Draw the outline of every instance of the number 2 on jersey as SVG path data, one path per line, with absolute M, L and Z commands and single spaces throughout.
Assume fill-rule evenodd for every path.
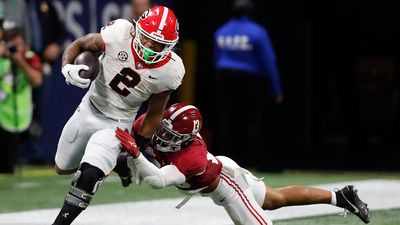
M 129 67 L 125 67 L 118 73 L 120 74 L 116 74 L 109 84 L 110 87 L 119 94 L 125 97 L 129 95 L 131 92 L 126 88 L 132 88 L 136 86 L 140 81 L 140 75 L 138 74 L 130 68 Z M 119 84 L 121 83 L 126 87 L 120 87 Z

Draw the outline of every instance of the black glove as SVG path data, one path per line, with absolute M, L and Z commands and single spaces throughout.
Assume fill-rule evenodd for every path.
M 115 168 L 112 170 L 115 172 L 119 175 L 123 187 L 128 187 L 132 182 L 131 176 L 130 169 L 127 164 L 127 158 L 129 155 L 129 153 L 124 150 L 124 151 L 119 154 Z
M 138 133 L 135 137 L 136 144 L 142 152 L 145 151 L 146 148 L 150 141 L 150 138 L 147 138 L 139 134 Z

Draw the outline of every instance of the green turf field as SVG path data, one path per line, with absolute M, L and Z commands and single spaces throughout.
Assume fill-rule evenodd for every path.
M 64 197 L 68 190 L 72 175 L 64 176 L 58 176 L 48 167 L 23 167 L 18 174 L 11 176 L 0 175 L 0 213 L 49 208 L 57 208 L 61 206 Z M 275 187 L 294 184 L 305 185 L 309 185 L 347 181 L 370 179 L 400 179 L 400 173 L 374 172 L 359 172 L 325 171 L 321 172 L 311 171 L 287 171 L 280 173 L 260 173 L 253 171 L 258 177 L 264 177 L 266 182 Z M 145 185 L 139 186 L 133 185 L 128 188 L 123 188 L 120 184 L 119 178 L 115 175 L 111 175 L 103 184 L 93 200 L 92 204 L 100 204 L 154 199 L 178 197 L 182 196 L 174 187 L 160 190 L 152 190 Z M 302 224 L 306 225 L 321 224 L 361 224 L 357 217 L 350 215 L 346 218 L 335 216 L 329 216 L 281 221 L 274 223 L 280 225 L 298 225 Z M 398 225 L 400 220 L 400 209 L 393 209 L 395 210 L 376 211 L 372 213 L 374 221 L 380 222 L 370 224 L 391 225 Z
M 337 215 L 329 216 L 313 217 L 302 219 L 297 219 L 281 221 L 274 222 L 274 225 L 360 225 L 364 224 L 355 216 L 350 214 L 345 218 L 342 216 Z M 377 211 L 373 211 L 371 215 L 372 221 L 368 224 L 375 225 L 396 225 L 400 224 L 400 209 L 393 209 L 395 210 Z

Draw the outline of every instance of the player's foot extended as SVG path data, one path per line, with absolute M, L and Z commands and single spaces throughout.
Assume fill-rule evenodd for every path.
M 365 223 L 369 223 L 370 221 L 370 215 L 369 210 L 366 203 L 363 202 L 359 197 L 356 190 L 353 185 L 348 185 L 343 188 L 343 189 L 336 191 L 336 195 L 342 195 L 336 197 L 341 197 L 344 201 L 340 203 L 341 205 L 338 204 L 339 207 L 342 207 L 348 210 L 356 215 Z

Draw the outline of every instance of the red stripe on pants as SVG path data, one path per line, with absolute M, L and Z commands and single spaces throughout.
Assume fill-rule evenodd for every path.
M 250 212 L 256 219 L 261 225 L 268 225 L 268 224 L 264 219 L 254 208 L 243 191 L 237 183 L 224 173 L 221 173 L 221 178 L 230 186 L 236 191 L 245 205 L 246 207 Z

